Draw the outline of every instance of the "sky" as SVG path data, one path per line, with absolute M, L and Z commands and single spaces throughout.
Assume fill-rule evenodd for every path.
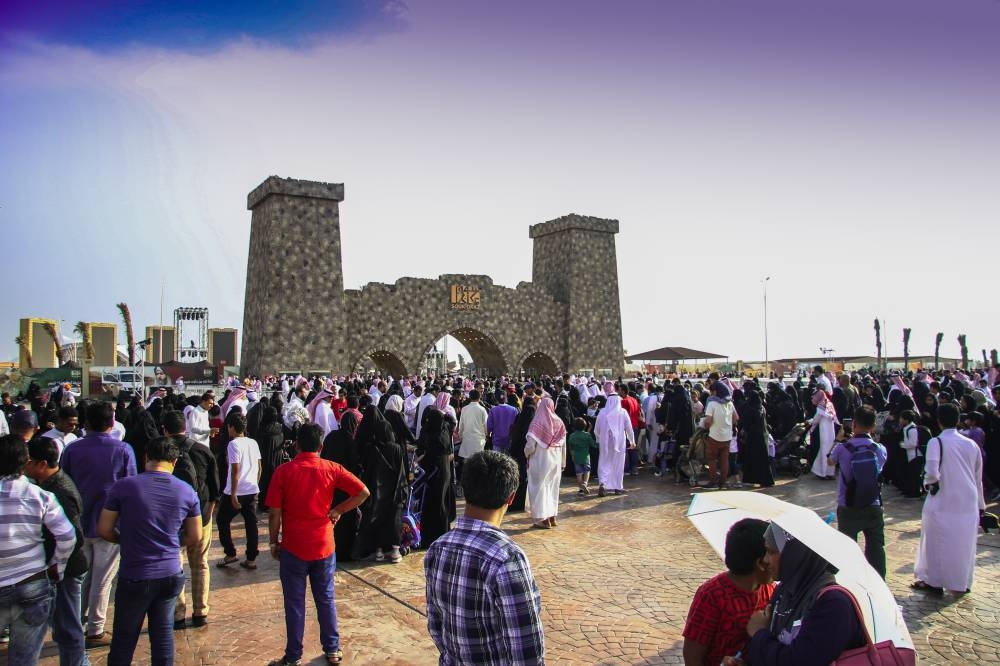
M 620 220 L 617 242 L 624 348 L 631 353 L 673 344 L 750 360 L 765 358 L 762 279 L 767 281 L 768 357 L 815 356 L 823 346 L 849 355 L 874 353 L 873 318 L 882 318 L 888 353 L 900 354 L 902 327 L 912 327 L 911 354 L 931 354 L 936 332 L 945 333 L 942 355 L 958 356 L 957 334 L 967 333 L 972 356 L 1000 345 L 1000 308 L 990 296 L 1000 221 L 1000 39 L 1000 0 L 680 0 L 604 2 L 333 1 L 163 2 L 7 2 L 0 9 L 0 221 L 8 286 L 0 302 L 0 359 L 14 359 L 18 318 L 37 315 L 65 321 L 66 333 L 76 321 L 117 321 L 116 302 L 128 302 L 138 331 L 160 321 L 162 286 L 166 324 L 175 306 L 209 307 L 212 326 L 241 328 L 250 220 L 245 195 L 269 175 L 345 183 L 341 220 L 345 286 L 454 273 L 486 274 L 507 287 L 532 278 L 528 226 L 572 212 Z

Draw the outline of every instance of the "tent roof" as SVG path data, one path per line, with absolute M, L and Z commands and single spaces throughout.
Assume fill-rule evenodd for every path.
M 676 361 L 691 359 L 719 359 L 728 358 L 727 356 L 683 347 L 665 347 L 637 354 L 630 355 L 626 357 L 626 361 L 643 360 Z

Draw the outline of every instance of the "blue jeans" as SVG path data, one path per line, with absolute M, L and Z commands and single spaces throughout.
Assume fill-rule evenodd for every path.
M 334 573 L 336 565 L 335 553 L 324 559 L 308 561 L 300 559 L 287 551 L 281 550 L 279 574 L 283 593 L 287 640 L 284 657 L 291 662 L 301 659 L 303 652 L 303 640 L 305 616 L 305 585 L 308 578 L 317 610 L 322 647 L 326 654 L 338 650 L 340 645 L 334 594 Z
M 81 620 L 81 594 L 84 575 L 76 577 L 65 576 L 55 587 L 55 596 L 50 615 L 52 627 L 52 638 L 58 644 L 60 659 L 60 666 L 91 666 L 85 650 L 84 630 Z
M 0 587 L 0 627 L 10 626 L 10 641 L 7 654 L 8 664 L 35 664 L 38 660 L 48 626 L 49 611 L 52 600 L 52 587 L 47 578 L 42 578 L 30 582 Z
M 151 663 L 155 666 L 172 664 L 174 657 L 173 616 L 177 597 L 183 589 L 185 578 L 181 571 L 173 575 L 157 579 L 139 580 L 119 578 L 115 595 L 115 610 L 112 641 L 107 664 L 111 666 L 127 666 L 132 663 L 134 651 L 147 614 L 149 618 L 148 632 L 151 645 Z

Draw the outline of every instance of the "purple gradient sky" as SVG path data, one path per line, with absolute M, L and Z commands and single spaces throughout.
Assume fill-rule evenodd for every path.
M 214 325 L 241 327 L 249 216 L 244 195 L 269 174 L 346 183 L 342 225 L 346 285 L 449 272 L 487 273 L 508 286 L 531 278 L 527 225 L 573 211 L 621 219 L 618 241 L 625 347 L 632 352 L 674 343 L 751 359 L 764 357 L 759 279 L 769 274 L 770 356 L 817 354 L 820 345 L 850 354 L 872 352 L 871 319 L 886 317 L 890 352 L 899 353 L 899 328 L 912 326 L 914 353 L 929 353 L 937 330 L 945 332 L 944 354 L 957 355 L 956 334 L 966 331 L 973 351 L 999 346 L 1000 312 L 990 298 L 1000 204 L 995 194 L 1000 166 L 1000 1 L 766 2 L 740 2 L 566 3 L 409 2 L 407 12 L 398 5 L 290 47 L 251 33 L 208 45 L 87 47 L 65 35 L 7 33 L 0 42 L 0 156 L 0 224 L 11 247 L 31 249 L 8 257 L 9 276 L 62 270 L 91 284 L 89 294 L 7 290 L 0 359 L 15 356 L 16 318 L 32 314 L 75 320 L 115 320 L 114 302 L 128 300 L 138 324 L 158 321 L 160 279 L 166 279 L 167 306 L 207 305 Z

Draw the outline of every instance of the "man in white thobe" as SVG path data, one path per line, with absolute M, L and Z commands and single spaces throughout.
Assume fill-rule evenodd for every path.
M 480 404 L 480 392 L 474 389 L 469 392 L 469 402 L 461 410 L 459 428 L 461 445 L 458 454 L 459 458 L 466 459 L 485 448 L 486 437 L 486 424 L 489 412 Z
M 635 437 L 628 414 L 621 405 L 621 398 L 616 394 L 608 396 L 605 407 L 599 412 L 594 431 L 599 447 L 598 476 L 599 484 L 598 495 L 603 497 L 609 489 L 614 491 L 616 495 L 624 494 L 623 481 L 627 450 L 635 447 Z
M 199 405 L 185 408 L 184 412 L 187 436 L 208 449 L 210 445 L 210 438 L 212 434 L 212 429 L 209 424 L 209 412 L 215 404 L 215 397 L 207 392 L 202 395 Z
M 421 430 L 421 419 L 426 408 L 435 404 L 437 394 L 439 391 L 438 387 L 434 385 L 422 396 L 418 405 L 416 414 L 415 435 L 419 438 Z
M 423 388 L 419 385 L 415 385 L 409 396 L 406 397 L 404 401 L 403 413 L 406 424 L 408 428 L 411 432 L 416 432 L 416 419 L 418 406 L 421 400 L 423 392 Z
M 309 391 L 309 386 L 307 382 L 297 382 L 294 392 L 284 407 L 282 418 L 283 422 L 287 428 L 294 430 L 296 423 L 294 415 L 297 408 L 305 409 L 305 400 Z
M 959 408 L 952 404 L 942 404 L 937 411 L 937 418 L 942 431 L 940 436 L 932 438 L 927 445 L 925 461 L 925 487 L 930 492 L 938 488 L 934 495 L 927 495 L 922 512 L 922 532 L 914 570 L 917 581 L 912 586 L 918 589 L 937 588 L 963 593 L 971 590 L 973 584 L 980 513 L 985 509 L 982 481 L 983 457 L 978 445 L 970 439 L 958 433 Z
M 324 440 L 329 433 L 340 428 L 331 405 L 331 402 L 335 394 L 327 390 L 322 390 L 313 400 L 307 409 L 310 411 L 312 422 L 319 426 L 323 430 L 322 435 Z

